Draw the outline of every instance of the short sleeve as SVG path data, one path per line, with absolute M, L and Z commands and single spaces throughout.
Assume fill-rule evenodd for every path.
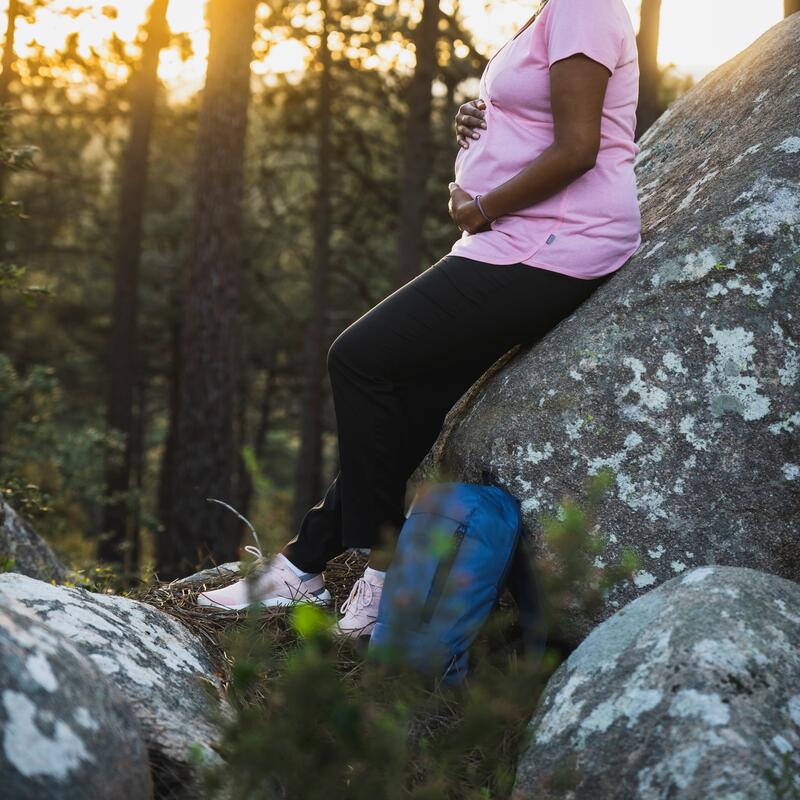
M 619 22 L 615 7 L 614 0 L 550 0 L 550 7 L 546 30 L 546 40 L 548 59 L 548 67 L 557 61 L 577 53 L 582 53 L 605 66 L 613 74 L 620 60 L 623 46 L 623 30 Z

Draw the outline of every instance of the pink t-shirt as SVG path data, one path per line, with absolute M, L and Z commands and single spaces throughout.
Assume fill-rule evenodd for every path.
M 554 62 L 580 52 L 606 66 L 611 74 L 603 105 L 600 146 L 595 166 L 551 197 L 528 208 L 496 219 L 489 230 L 473 234 L 463 232 L 450 253 L 494 264 L 522 263 L 586 279 L 602 276 L 621 267 L 641 244 L 641 223 L 633 161 L 640 149 L 634 141 L 639 74 L 635 33 L 623 0 L 550 0 L 535 21 L 516 37 L 508 41 L 489 61 L 480 80 L 480 97 L 486 102 L 485 119 L 487 125 L 466 149 L 460 147 L 455 160 L 455 182 L 471 195 L 487 193 L 522 170 L 554 140 L 549 68 Z

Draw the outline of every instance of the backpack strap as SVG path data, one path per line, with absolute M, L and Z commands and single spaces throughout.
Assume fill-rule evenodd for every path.
M 486 485 L 492 485 L 502 489 L 506 488 L 500 484 L 500 483 L 493 472 L 487 468 L 482 468 L 481 473 L 481 484 Z
M 544 612 L 545 608 L 545 598 L 533 564 L 531 544 L 523 534 L 519 538 L 506 585 L 517 606 L 525 656 L 542 659 L 548 640 L 548 627 Z

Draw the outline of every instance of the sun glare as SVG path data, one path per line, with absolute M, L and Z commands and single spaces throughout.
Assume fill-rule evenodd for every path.
M 678 69 L 699 77 L 736 54 L 782 18 L 783 0 L 727 0 L 724 4 L 716 0 L 663 0 L 659 60 L 662 65 L 674 63 Z M 79 33 L 79 51 L 86 56 L 93 47 L 101 52 L 114 33 L 124 41 L 132 41 L 145 16 L 151 0 L 82 0 L 83 14 L 74 18 L 62 12 L 76 5 L 74 0 L 54 0 L 36 12 L 35 22 L 18 21 L 18 42 L 21 55 L 35 43 L 47 52 L 58 50 L 71 33 Z M 202 87 L 208 48 L 204 0 L 170 0 L 168 18 L 172 31 L 186 35 L 191 43 L 192 55 L 185 61 L 175 47 L 162 52 L 159 72 L 176 97 L 187 96 Z M 467 28 L 472 31 L 481 50 L 489 53 L 510 36 L 538 4 L 538 0 L 461 0 L 460 9 Z M 300 41 L 286 40 L 271 43 L 264 56 L 253 62 L 254 72 L 266 80 L 280 73 L 302 71 L 311 54 Z M 413 57 L 390 42 L 365 67 L 376 68 L 384 62 L 405 65 Z M 638 29 L 640 0 L 624 0 L 630 12 L 634 27 Z M 6 11 L 8 0 L 0 0 L 0 14 Z M 414 8 L 408 0 L 400 0 L 403 7 Z M 443 7 L 450 11 L 449 0 L 442 0 Z M 336 39 L 331 46 L 344 46 Z
M 659 61 L 663 64 L 673 62 L 681 69 L 698 76 L 723 63 L 745 48 L 783 17 L 783 0 L 725 0 L 664 0 L 662 7 Z

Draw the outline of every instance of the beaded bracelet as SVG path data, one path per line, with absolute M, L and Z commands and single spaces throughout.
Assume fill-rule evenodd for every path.
M 481 195 L 476 195 L 474 200 L 479 211 L 486 221 L 490 223 L 494 221 L 497 218 L 489 218 L 485 213 L 481 205 L 480 201 Z

